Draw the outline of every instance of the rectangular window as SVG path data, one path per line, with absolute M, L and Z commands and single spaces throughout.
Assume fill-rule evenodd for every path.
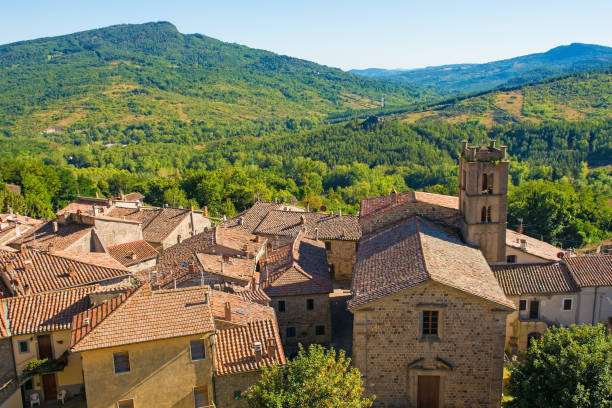
M 278 302 L 278 311 L 281 312 L 285 312 L 286 308 L 285 305 L 285 301 L 281 301 L 283 300 L 279 301 Z
M 519 311 L 525 311 L 527 308 L 527 301 L 524 299 L 520 299 L 519 302 Z
M 117 408 L 134 408 L 134 403 L 132 399 L 128 400 L 117 401 Z
M 331 250 L 331 242 L 327 241 L 325 241 L 325 248 L 327 251 Z
M 286 335 L 288 338 L 291 337 L 296 337 L 296 328 L 294 327 L 287 327 L 286 330 Z
M 313 310 L 314 308 L 314 299 L 307 299 L 306 306 L 307 310 Z
M 325 333 L 325 326 L 323 325 L 317 325 L 315 329 L 316 331 L 316 335 L 324 335 Z
M 26 340 L 21 340 L 23 341 L 18 341 L 18 345 L 19 353 L 28 353 L 29 351 L 29 342 Z
M 190 350 L 191 360 L 194 361 L 201 360 L 205 358 L 205 354 L 204 343 L 200 340 L 190 341 Z
M 429 335 L 438 336 L 438 311 L 422 311 L 422 335 Z
M 573 299 L 569 298 L 565 299 L 563 299 L 563 310 L 567 311 L 571 311 L 573 307 Z
M 530 302 L 529 318 L 532 319 L 538 319 L 539 317 L 539 301 L 535 300 Z
M 114 369 L 116 374 L 128 372 L 130 371 L 130 365 L 129 356 L 128 352 L 119 352 L 117 353 L 113 353 Z
M 209 406 L 208 401 L 208 390 L 206 386 L 200 386 L 202 387 L 198 387 L 194 388 L 194 404 L 195 408 L 202 408 L 207 407 Z
M 507 263 L 515 263 L 517 262 L 517 258 L 516 255 L 508 255 L 507 258 Z

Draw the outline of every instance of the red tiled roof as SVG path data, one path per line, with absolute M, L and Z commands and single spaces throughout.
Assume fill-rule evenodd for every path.
M 124 195 L 124 201 L 135 201 L 144 199 L 144 195 L 138 192 L 134 192 Z
M 217 375 L 233 374 L 258 370 L 265 366 L 276 364 L 285 365 L 286 361 L 275 319 L 251 322 L 245 326 L 217 331 L 217 341 L 215 349 L 215 366 Z M 262 347 L 262 360 L 257 362 L 253 344 L 258 341 Z
M 234 286 L 233 288 L 236 294 L 246 301 L 259 303 L 262 304 L 267 305 L 271 300 L 263 290 L 259 288 L 253 290 L 249 287 L 244 287 Z
M 328 293 L 333 290 L 328 268 L 325 246 L 323 242 L 306 239 L 301 232 L 292 244 L 272 251 L 269 258 L 264 259 L 261 264 L 262 287 L 268 296 L 272 297 Z
M 241 229 L 252 234 L 254 230 L 270 211 L 275 210 L 280 210 L 284 208 L 286 204 L 266 202 L 255 202 L 253 206 L 232 218 L 222 223 L 221 225 L 227 228 Z M 241 223 L 241 218 L 242 220 L 242 226 Z
M 70 329 L 73 316 L 86 310 L 90 306 L 88 295 L 98 290 L 98 285 L 91 285 L 57 291 L 10 298 L 4 300 L 7 308 L 11 335 L 19 335 Z
M 7 267 L 13 271 L 12 278 L 16 294 L 24 295 L 28 289 L 32 293 L 37 293 L 101 282 L 111 279 L 129 276 L 129 272 L 124 269 L 114 269 L 75 260 L 68 257 L 36 251 L 27 251 L 18 253 L 0 253 L 0 274 L 5 279 L 11 279 Z
M 37 228 L 28 232 L 28 234 L 12 241 L 9 245 L 17 249 L 20 245 L 25 244 L 30 248 L 42 251 L 48 251 L 50 244 L 54 250 L 60 251 L 67 249 L 78 240 L 93 232 L 94 227 L 89 225 L 71 224 L 58 224 L 58 232 L 54 232 L 52 222 L 48 222 Z
M 58 216 L 67 213 L 76 213 L 80 211 L 85 214 L 94 215 L 93 206 L 97 207 L 102 210 L 102 213 L 112 206 L 112 200 L 109 204 L 109 199 L 105 198 L 81 197 L 77 197 L 77 200 L 69 204 L 65 207 L 56 213 Z
M 507 296 L 514 296 L 530 294 L 546 294 L 575 292 L 579 289 L 570 274 L 565 264 L 558 262 L 550 263 L 538 263 L 518 264 L 492 265 L 491 267 L 500 285 Z
M 361 203 L 359 216 L 364 217 L 410 202 L 420 202 L 458 210 L 459 206 L 458 197 L 422 192 L 412 191 L 401 193 L 392 193 L 389 195 L 362 199 Z
M 125 266 L 130 266 L 154 258 L 160 253 L 152 247 L 146 240 L 140 240 L 107 247 L 107 251 L 112 257 Z
M 116 207 L 106 215 L 111 217 L 137 221 L 142 224 L 143 234 L 146 241 L 158 243 L 163 241 L 171 232 L 175 230 L 178 226 L 189 214 L 190 210 L 186 209 L 170 208 L 138 207 L 140 208 L 124 208 Z
M 210 305 L 213 316 L 215 320 L 222 320 L 227 321 L 225 313 L 226 302 L 231 305 L 231 317 L 230 321 L 235 324 L 244 325 L 250 322 L 261 320 L 275 320 L 275 312 L 271 307 L 247 300 L 239 294 L 234 294 L 216 290 L 211 290 L 211 301 Z
M 283 211 L 274 210 L 269 212 L 262 222 L 258 225 L 254 232 L 258 234 L 282 236 L 297 236 L 298 232 L 305 230 L 306 237 L 316 240 L 318 231 L 318 238 L 322 240 L 335 240 L 358 241 L 362 234 L 361 228 L 358 217 L 353 215 L 341 215 L 326 213 Z
M 0 302 L 0 339 L 6 338 L 10 336 L 9 327 L 6 314 L 4 307 L 4 303 Z
M 612 255 L 581 255 L 583 256 L 565 257 L 564 261 L 567 265 L 572 275 L 580 287 L 612 286 Z
M 564 251 L 563 250 L 545 242 L 528 236 L 509 229 L 506 229 L 506 245 L 518 250 L 538 257 L 543 259 L 555 261 L 559 260 L 558 254 Z M 525 248 L 523 251 L 522 247 L 521 240 L 525 240 Z
M 200 264 L 206 273 L 210 273 L 227 277 L 247 283 L 254 279 L 256 263 L 255 258 L 242 258 L 230 257 L 226 260 L 224 260 L 223 256 L 218 254 L 197 254 L 197 258 Z
M 363 237 L 360 242 L 352 285 L 354 296 L 348 303 L 351 308 L 378 299 L 431 280 L 511 309 L 515 308 L 513 303 L 507 299 L 480 250 L 463 243 L 456 233 L 449 231 L 438 225 L 417 217 L 413 217 L 405 221 Z
M 95 317 L 92 312 L 76 316 L 73 325 L 73 340 L 70 347 L 74 351 L 83 351 L 191 335 L 207 333 L 215 330 L 209 303 L 205 300 L 210 288 L 206 287 L 194 287 L 171 290 L 162 290 L 152 291 L 149 285 L 143 285 L 115 305 L 108 305 L 108 312 L 100 311 L 100 317 Z M 85 318 L 90 316 L 90 325 L 94 316 L 97 324 L 88 330 L 84 328 Z

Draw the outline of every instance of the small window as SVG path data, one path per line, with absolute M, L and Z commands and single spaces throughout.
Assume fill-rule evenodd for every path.
M 206 386 L 202 386 L 200 387 L 195 387 L 193 393 L 194 391 L 194 402 L 195 408 L 204 408 L 209 406 L 208 399 L 208 390 Z
M 563 299 L 563 310 L 567 311 L 571 311 L 573 307 L 573 299 L 569 298 L 565 299 Z
M 327 251 L 331 250 L 331 242 L 327 241 L 325 241 L 325 248 Z
M 237 390 L 238 391 L 234 391 L 233 396 L 234 394 L 234 399 L 236 400 L 240 400 L 242 396 L 242 395 L 241 391 Z
M 487 211 L 486 207 L 483 206 L 481 210 L 481 223 L 485 223 L 487 218 Z
M 323 325 L 317 325 L 315 329 L 316 333 L 316 335 L 325 335 L 325 326 Z
M 286 330 L 286 335 L 288 338 L 291 337 L 296 337 L 296 328 L 294 327 L 287 327 Z
M 114 369 L 116 374 L 128 372 L 130 371 L 130 365 L 129 356 L 128 352 L 113 353 L 114 365 Z
M 21 340 L 23 341 L 19 341 L 18 344 L 19 353 L 29 353 L 29 342 L 26 340 Z
M 491 223 L 492 221 L 492 208 L 490 205 L 487 209 L 487 223 Z
M 507 255 L 507 263 L 515 263 L 517 262 L 517 258 L 516 255 Z
M 520 299 L 519 302 L 519 311 L 525 311 L 527 307 L 527 301 L 524 299 Z
M 286 308 L 285 303 L 285 301 L 281 300 L 279 301 L 278 302 L 278 311 L 281 312 L 285 312 Z
M 488 185 L 487 174 L 483 174 L 482 177 L 482 191 L 485 192 L 488 190 Z
M 190 341 L 190 350 L 191 360 L 193 361 L 202 360 L 205 358 L 205 354 L 204 343 L 200 340 Z
M 126 400 L 118 401 L 117 404 L 117 408 L 134 408 L 134 403 L 133 399 L 129 399 L 131 400 Z
M 425 335 L 438 336 L 438 311 L 422 311 L 422 335 L 427 336 Z
M 307 311 L 308 310 L 313 310 L 314 308 L 314 299 L 307 299 L 306 304 Z
M 530 302 L 529 318 L 532 319 L 538 319 L 539 317 L 539 301 L 535 300 Z

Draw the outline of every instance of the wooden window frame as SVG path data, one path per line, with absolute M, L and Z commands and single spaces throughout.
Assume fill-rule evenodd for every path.
M 529 303 L 529 308 L 528 315 L 530 320 L 539 320 L 540 316 L 540 310 L 541 302 L 538 300 L 531 300 Z M 532 312 L 534 303 L 535 304 L 537 304 L 537 316 L 534 317 Z
M 573 311 L 574 309 L 574 299 L 572 298 L 563 298 L 562 301 L 561 310 L 564 311 Z M 565 308 L 565 302 L 568 301 L 570 302 L 570 308 L 568 309 Z
M 18 343 L 18 348 L 19 354 L 26 354 L 30 353 L 30 345 L 28 340 L 18 340 L 17 345 Z M 21 350 L 21 345 L 24 344 L 26 345 L 26 350 L 24 351 Z
M 420 311 L 419 327 L 420 337 L 422 339 L 440 339 L 441 330 L 440 332 L 441 310 L 432 309 L 425 309 Z M 425 316 L 429 316 L 427 320 Z M 426 322 L 428 326 L 426 329 Z M 435 327 L 433 326 L 435 321 Z M 433 332 L 435 328 L 435 333 Z
M 117 401 L 116 406 L 118 408 L 120 408 L 120 404 L 125 403 L 131 403 L 131 407 L 134 408 L 135 408 L 135 406 L 134 399 L 123 399 L 125 400 L 121 400 Z
M 527 309 L 527 299 L 519 299 L 519 309 L 518 307 L 519 312 L 528 310 Z

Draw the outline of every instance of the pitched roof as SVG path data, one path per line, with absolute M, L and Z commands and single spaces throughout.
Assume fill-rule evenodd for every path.
M 7 312 L 5 302 L 0 302 L 0 339 L 6 338 L 10 336 L 9 324 L 8 323 L 7 316 Z
M 166 208 L 145 207 L 133 208 L 126 208 L 116 207 L 106 215 L 111 217 L 124 219 L 141 222 L 142 226 L 144 239 L 150 242 L 162 242 L 171 232 L 175 230 L 178 226 L 190 213 L 190 209 Z
M 269 212 L 267 216 L 261 222 L 254 231 L 257 234 L 284 236 L 297 236 L 298 232 L 305 229 L 305 234 L 307 238 L 316 239 L 318 230 L 318 238 L 324 240 L 335 240 L 358 241 L 362 234 L 361 228 L 358 217 L 353 215 L 342 215 L 318 212 L 305 212 L 283 211 L 275 210 Z
M 255 235 L 242 230 L 222 227 L 217 226 L 214 230 L 214 244 L 240 252 L 244 252 L 245 255 L 254 256 L 260 251 L 265 244 L 265 240 Z
M 16 294 L 23 295 L 28 291 L 32 293 L 37 293 L 56 290 L 100 282 L 119 277 L 129 276 L 129 272 L 124 269 L 110 268 L 80 261 L 64 256 L 36 251 L 27 251 L 16 253 L 0 253 L 0 274 L 5 279 L 12 279 Z
M 215 254 L 201 254 L 197 254 L 197 259 L 205 272 L 227 277 L 233 279 L 249 283 L 256 274 L 255 270 L 256 264 L 255 258 L 245 258 L 229 257 L 225 260 L 223 255 Z
M 90 306 L 88 295 L 98 289 L 97 284 L 62 290 L 31 295 L 9 298 L 4 301 L 7 309 L 11 335 L 19 335 L 70 329 L 73 316 L 86 310 Z
M 140 240 L 107 247 L 107 250 L 110 255 L 124 266 L 129 266 L 148 260 L 153 259 L 160 253 L 152 247 L 146 240 Z
M 563 259 L 567 265 L 572 275 L 580 287 L 612 286 L 612 255 L 581 255 L 583 256 L 567 257 Z
M 124 201 L 135 201 L 144 199 L 144 195 L 138 192 L 132 192 L 125 195 L 124 196 Z
M 305 238 L 301 232 L 293 243 L 273 251 L 261 263 L 261 269 L 262 282 L 261 286 L 269 297 L 330 293 L 333 289 L 331 278 L 329 274 L 325 245 L 322 241 L 316 241 Z
M 530 294 L 547 294 L 576 292 L 578 287 L 568 270 L 565 264 L 561 262 L 553 262 L 549 263 L 537 263 L 493 265 L 491 267 L 500 285 L 507 296 L 514 296 Z
M 252 207 L 238 214 L 234 217 L 222 223 L 222 226 L 229 228 L 234 228 L 241 229 L 252 234 L 254 230 L 270 211 L 283 209 L 285 205 L 280 203 L 264 202 L 255 202 Z
M 563 251 L 563 250 L 545 242 L 528 236 L 509 229 L 506 229 L 506 245 L 518 250 L 538 257 L 546 260 L 557 261 L 559 260 L 558 254 Z M 525 240 L 525 249 L 522 249 L 522 245 L 521 240 Z
M 86 214 L 90 215 L 94 215 L 93 207 L 101 207 L 102 212 L 106 210 L 112 206 L 112 200 L 105 198 L 99 198 L 87 197 L 79 196 L 77 200 L 69 204 L 65 207 L 57 212 L 56 215 L 61 215 L 67 213 L 76 213 L 79 211 Z
M 94 227 L 90 225 L 72 224 L 58 224 L 58 232 L 53 232 L 53 222 L 48 222 L 28 232 L 28 234 L 12 241 L 9 245 L 16 248 L 24 243 L 29 248 L 44 251 L 48 250 L 51 245 L 54 250 L 62 251 L 66 249 L 80 239 L 92 233 Z
M 71 345 L 72 351 L 83 351 L 191 335 L 207 333 L 215 330 L 214 324 L 210 310 L 210 306 L 205 297 L 210 289 L 206 287 L 194 287 L 171 290 L 162 290 L 152 291 L 149 285 L 143 285 L 114 304 L 106 306 L 102 304 L 95 308 L 74 317 Z M 88 329 L 86 323 L 85 317 L 89 317 L 89 323 L 92 327 Z
M 217 375 L 232 374 L 259 370 L 263 367 L 273 364 L 287 364 L 281 343 L 275 319 L 249 322 L 246 326 L 217 331 L 217 341 L 215 349 L 215 366 Z M 256 360 L 254 342 L 259 342 L 262 347 L 262 357 L 260 361 Z
M 508 308 L 514 309 L 513 304 L 507 299 L 487 263 L 480 250 L 463 243 L 457 234 L 416 216 L 402 222 L 363 237 L 360 242 L 352 285 L 354 296 L 348 303 L 351 308 L 392 294 L 430 280 L 448 286 Z
M 409 202 L 421 202 L 458 210 L 459 208 L 459 202 L 458 197 L 424 192 L 412 191 L 411 192 L 397 193 L 393 192 L 389 195 L 367 198 L 361 200 L 359 217 L 364 217 L 402 205 Z
M 231 310 L 231 322 L 240 325 L 246 325 L 247 323 L 262 320 L 272 320 L 276 319 L 274 310 L 269 306 L 250 301 L 239 294 L 234 294 L 217 290 L 210 290 L 211 300 L 210 305 L 212 313 L 214 319 L 227 321 L 225 313 L 226 309 L 226 303 L 229 303 Z

